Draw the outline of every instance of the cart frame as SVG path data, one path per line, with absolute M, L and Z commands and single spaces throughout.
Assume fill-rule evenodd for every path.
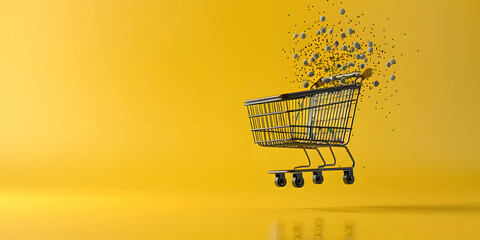
M 265 147 L 302 148 L 308 159 L 308 165 L 297 166 L 288 170 L 274 170 L 267 172 L 275 175 L 275 183 L 279 188 L 286 185 L 285 174 L 291 173 L 293 186 L 299 188 L 304 186 L 303 172 L 313 172 L 313 183 L 318 184 L 323 183 L 323 171 L 344 171 L 343 180 L 345 184 L 353 184 L 355 179 L 353 175 L 353 169 L 355 165 L 355 161 L 347 145 L 349 143 L 358 101 L 363 80 L 371 76 L 371 69 L 367 69 L 363 74 L 353 73 L 335 76 L 338 80 L 343 77 L 355 77 L 353 84 L 310 90 L 255 99 L 245 101 L 249 116 L 254 142 L 260 146 Z M 348 167 L 337 166 L 337 160 L 332 148 L 344 148 L 353 163 Z M 306 149 L 315 149 L 323 163 L 314 168 L 310 168 L 312 164 Z M 328 147 L 333 157 L 333 163 L 327 163 L 320 151 L 321 147 Z M 300 124 L 297 123 L 300 117 Z

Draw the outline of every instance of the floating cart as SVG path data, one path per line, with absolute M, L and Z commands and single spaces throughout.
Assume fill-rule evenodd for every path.
M 312 89 L 322 84 L 322 79 L 313 85 L 311 90 L 286 94 L 250 100 L 245 101 L 249 116 L 254 142 L 263 147 L 274 147 L 303 149 L 308 159 L 308 165 L 295 167 L 290 170 L 276 170 L 267 172 L 275 175 L 275 185 L 282 188 L 287 184 L 285 173 L 291 173 L 293 186 L 299 188 L 304 186 L 303 172 L 313 172 L 313 181 L 316 185 L 324 182 L 323 171 L 344 171 L 343 180 L 345 184 L 353 184 L 355 179 L 353 173 L 355 161 L 347 146 L 350 139 L 357 104 L 363 80 L 373 75 L 371 69 L 367 69 L 364 73 L 360 74 L 359 72 L 329 77 L 329 79 L 355 78 L 352 84 L 343 85 L 330 88 Z M 337 161 L 333 151 L 334 147 L 344 148 L 352 161 L 352 165 L 348 167 L 337 166 Z M 306 149 L 315 149 L 324 164 L 311 168 L 311 161 Z M 333 163 L 327 163 L 320 151 L 321 147 L 328 147 L 333 157 Z

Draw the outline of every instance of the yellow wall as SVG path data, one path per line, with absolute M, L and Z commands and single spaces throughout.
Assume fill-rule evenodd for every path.
M 351 15 L 364 13 L 363 24 L 373 24 L 395 38 L 396 48 L 389 53 L 397 56 L 396 79 L 388 89 L 399 92 L 380 105 L 387 110 L 374 110 L 375 100 L 385 98 L 385 94 L 372 93 L 372 100 L 362 102 L 355 123 L 351 149 L 357 160 L 356 183 L 351 186 L 343 185 L 340 173 L 326 173 L 324 185 L 315 187 L 306 174 L 307 183 L 301 191 L 289 185 L 283 189 L 274 188 L 272 176 L 265 173 L 270 169 L 286 168 L 305 163 L 305 157 L 300 150 L 259 148 L 253 144 L 243 100 L 298 90 L 298 86 L 283 79 L 291 74 L 293 66 L 280 49 L 292 47 L 290 31 L 298 22 L 315 20 L 319 15 L 305 13 L 308 4 L 336 14 L 339 7 L 329 7 L 314 1 L 0 1 L 0 8 L 0 171 L 0 194 L 57 193 L 130 195 L 134 194 L 153 194 L 166 198 L 165 206 L 181 206 L 214 205 L 268 207 L 397 204 L 469 203 L 478 201 L 480 158 L 477 145 L 480 128 L 477 69 L 480 63 L 479 1 L 362 1 L 344 0 L 342 5 Z M 381 44 L 385 40 L 377 38 L 374 42 Z

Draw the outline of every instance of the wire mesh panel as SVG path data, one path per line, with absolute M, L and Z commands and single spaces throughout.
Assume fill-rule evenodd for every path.
M 346 145 L 350 136 L 357 102 L 361 84 L 353 84 L 345 86 L 321 89 L 282 95 L 246 101 L 247 108 L 250 120 L 253 135 L 255 143 L 261 146 L 272 147 L 307 148 L 315 148 L 319 145 L 327 144 L 330 145 Z

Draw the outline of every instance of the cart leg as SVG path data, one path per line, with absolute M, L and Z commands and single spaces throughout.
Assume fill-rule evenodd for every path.
M 345 147 L 345 149 L 352 161 L 352 169 L 355 165 L 355 161 L 353 157 L 353 156 L 349 150 L 347 146 L 342 146 L 344 149 Z
M 323 164 L 324 165 L 320 165 L 319 164 L 318 169 L 328 166 L 335 166 L 337 161 L 336 162 L 336 158 L 335 155 L 331 146 L 329 144 L 329 148 L 334 160 L 332 164 L 327 164 L 323 156 L 318 148 L 315 148 L 322 160 Z
M 311 166 L 311 161 L 307 152 L 305 148 L 303 148 L 304 151 L 307 157 L 308 161 L 308 165 L 296 166 L 296 168 L 295 166 L 293 170 L 296 170 L 298 168 L 307 168 Z
M 329 166 L 335 166 L 336 164 L 336 159 L 334 153 L 333 155 L 333 151 L 332 154 L 334 161 L 332 164 L 327 164 L 323 156 L 318 148 L 316 148 L 317 153 L 318 153 L 322 160 L 323 164 L 324 165 L 320 165 L 317 167 L 318 169 Z
M 323 156 L 318 148 L 315 148 L 315 149 L 321 158 L 321 159 L 323 163 L 323 165 L 320 165 L 316 168 L 321 168 L 327 166 L 328 166 Z

